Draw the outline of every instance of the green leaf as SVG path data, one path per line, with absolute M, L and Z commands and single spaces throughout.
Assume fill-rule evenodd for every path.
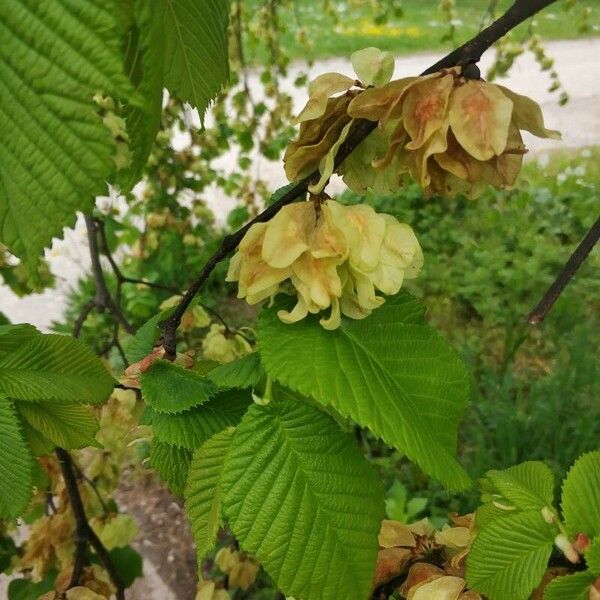
M 164 31 L 165 3 L 152 0 L 134 0 L 134 22 L 126 36 L 125 68 L 137 94 L 141 99 L 140 106 L 126 105 L 124 112 L 133 158 L 128 168 L 118 174 L 121 192 L 127 192 L 139 181 L 161 123 L 163 92 L 163 68 L 165 41 Z
M 29 324 L 20 324 L 16 325 L 9 324 L 0 326 L 0 360 L 6 355 L 13 353 L 24 344 L 42 334 L 36 329 L 36 328 Z
M 588 572 L 579 572 L 574 574 L 555 578 L 551 582 L 546 589 L 543 596 L 544 600 L 588 600 L 588 592 L 590 585 L 595 581 L 595 576 Z
M 29 501 L 32 490 L 32 459 L 19 428 L 19 422 L 13 404 L 4 397 L 0 396 L 0 518 L 6 518 L 13 519 L 20 515 L 25 509 Z
M 512 511 L 499 508 L 490 502 L 482 505 L 477 508 L 475 512 L 475 521 L 477 524 L 478 528 L 484 528 L 488 526 L 488 524 L 497 519 L 505 518 L 516 514 L 516 510 Z
M 205 0 L 200 3 L 195 0 L 165 0 L 166 10 L 164 25 L 166 40 L 164 63 L 165 84 L 171 93 L 196 107 L 201 118 L 210 102 L 226 82 L 229 75 L 228 42 L 229 0 Z
M 8 569 L 11 564 L 12 559 L 17 553 L 17 549 L 13 540 L 10 536 L 4 535 L 0 537 L 0 573 L 2 573 Z
M 173 310 L 169 309 L 168 311 L 163 311 L 155 315 L 146 321 L 138 330 L 134 336 L 130 338 L 124 346 L 124 351 L 128 362 L 132 364 L 140 361 L 152 351 L 157 340 L 160 334 L 159 323 Z
M 137 523 L 131 515 L 123 513 L 117 513 L 92 522 L 92 528 L 98 536 L 103 545 L 108 551 L 118 547 L 125 547 L 135 539 L 140 531 Z
M 378 477 L 348 436 L 340 431 L 334 420 L 316 407 L 304 403 L 289 391 L 279 389 L 274 400 L 264 407 L 252 405 L 237 428 L 227 457 L 223 479 L 223 512 L 242 548 L 256 556 L 281 590 L 287 595 L 311 599 L 367 598 L 372 581 L 377 554 L 377 536 L 384 513 L 384 496 Z
M 249 392 L 232 390 L 218 393 L 206 404 L 175 415 L 170 415 L 153 412 L 150 417 L 157 440 L 186 448 L 193 451 L 200 447 L 204 442 L 217 433 L 228 427 L 237 425 L 250 404 L 251 400 Z
M 496 600 L 526 600 L 534 589 L 540 582 L 547 568 L 552 549 L 555 530 L 544 521 L 539 510 L 522 512 L 494 521 L 480 531 L 474 541 L 467 559 L 467 580 L 469 587 Z
M 590 571 L 596 575 L 600 577 L 600 536 L 597 536 L 592 540 L 590 549 L 585 553 L 585 557 L 586 563 Z
M 229 428 L 215 435 L 208 440 L 194 453 L 188 474 L 187 482 L 184 494 L 185 498 L 185 505 L 191 525 L 195 540 L 199 566 L 207 552 L 211 550 L 216 541 L 218 530 L 221 523 L 221 509 L 222 477 L 226 454 L 230 446 L 233 434 L 233 429 Z
M 562 510 L 567 528 L 572 535 L 582 532 L 592 538 L 600 535 L 600 449 L 583 455 L 576 461 L 568 473 L 563 483 L 562 492 Z
M 33 427 L 21 416 L 19 423 L 24 439 L 30 450 L 32 455 L 36 457 L 48 455 L 54 451 L 56 444 L 43 436 L 38 430 Z
M 121 99 L 127 99 L 132 91 L 124 74 L 116 12 L 112 4 L 99 0 L 82 0 L 75 4 L 70 0 L 54 0 L 50 3 L 27 0 L 7 0 L 0 3 L 0 126 L 3 142 L 0 146 L 0 205 L 1 241 L 34 272 L 43 248 L 49 245 L 53 236 L 60 236 L 64 227 L 74 226 L 76 210 L 91 210 L 93 197 L 106 193 L 106 182 L 114 170 L 113 155 L 115 144 L 110 132 L 102 123 L 93 96 L 99 92 Z
M 152 409 L 159 413 L 173 414 L 180 413 L 188 409 L 205 403 L 214 393 L 216 389 L 213 383 L 192 371 L 181 366 L 164 360 L 156 360 L 140 377 L 141 390 L 145 401 Z
M 522 510 L 540 510 L 544 507 L 552 505 L 554 498 L 554 488 L 555 482 L 553 473 L 547 465 L 538 461 L 529 461 L 501 471 L 493 470 L 486 473 L 487 480 L 494 486 L 495 490 L 516 507 Z
M 189 466 L 192 458 L 192 454 L 189 450 L 155 440 L 152 444 L 150 456 L 150 464 L 159 474 L 169 487 L 174 494 L 181 496 L 183 493 L 187 478 Z
M 57 575 L 56 571 L 51 570 L 42 581 L 35 583 L 30 579 L 16 579 L 10 582 L 8 589 L 8 600 L 38 600 L 40 596 L 54 589 L 54 581 Z
M 67 449 L 75 449 L 99 445 L 94 438 L 98 430 L 98 423 L 94 415 L 85 406 L 73 404 L 17 402 L 16 407 L 21 416 L 34 428 L 41 434 L 57 446 Z
M 291 182 L 279 188 L 267 199 L 266 204 L 268 206 L 277 202 L 284 196 L 289 192 L 297 186 L 297 182 Z
M 425 323 L 423 306 L 408 294 L 403 293 L 388 300 L 370 316 L 363 320 L 344 319 L 339 329 L 328 332 L 318 324 L 318 314 L 293 325 L 284 324 L 277 318 L 277 310 L 282 304 L 263 312 L 259 321 L 258 342 L 262 363 L 270 377 L 326 405 L 331 405 L 341 414 L 368 428 L 388 444 L 402 451 L 428 473 L 453 489 L 466 488 L 471 481 L 455 457 L 458 423 L 469 395 L 469 380 L 465 366 L 443 338 Z
M 368 190 L 372 190 L 375 194 L 388 195 L 393 194 L 398 190 L 399 175 L 403 168 L 399 154 L 395 155 L 389 164 L 376 168 L 372 168 L 372 162 L 385 155 L 388 149 L 390 137 L 395 129 L 397 123 L 391 120 L 382 127 L 378 127 L 342 162 L 337 171 L 342 177 L 345 184 L 359 195 L 364 195 Z
M 114 385 L 114 381 L 98 357 L 83 343 L 70 337 L 58 335 L 40 335 L 26 342 L 13 352 L 0 358 L 0 391 L 12 398 L 19 400 L 75 402 L 89 404 L 97 404 L 103 402 L 110 394 Z
M 138 425 L 144 425 L 151 426 L 153 417 L 156 413 L 149 407 L 145 406 L 139 418 Z
M 209 371 L 207 377 L 220 388 L 246 388 L 253 387 L 258 384 L 262 376 L 262 371 L 259 354 L 255 352 L 229 363 L 222 364 Z
M 141 556 L 135 549 L 130 546 L 126 546 L 121 548 L 115 548 L 108 553 L 111 561 L 126 587 L 130 587 L 133 583 L 135 579 L 143 576 L 143 561 Z
M 136 578 L 143 576 L 143 561 L 141 556 L 135 549 L 130 546 L 124 546 L 124 547 L 112 549 L 108 554 L 115 569 L 121 578 L 126 587 L 130 587 Z M 97 555 L 93 554 L 90 559 L 92 563 L 98 564 L 102 564 Z

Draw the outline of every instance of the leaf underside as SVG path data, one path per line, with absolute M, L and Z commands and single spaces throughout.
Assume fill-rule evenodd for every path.
M 152 444 L 150 456 L 150 464 L 160 475 L 162 479 L 166 482 L 173 493 L 177 495 L 183 495 L 192 454 L 189 450 L 155 440 Z
M 166 39 L 164 63 L 165 67 L 165 84 L 171 93 L 196 107 L 201 118 L 213 97 L 219 92 L 229 75 L 228 42 L 229 0 L 205 0 L 200 3 L 194 0 L 166 0 L 166 11 L 164 24 Z

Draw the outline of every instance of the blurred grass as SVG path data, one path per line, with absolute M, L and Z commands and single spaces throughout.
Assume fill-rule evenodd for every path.
M 293 0 L 288 5 L 284 4 L 279 10 L 282 24 L 290 23 L 281 40 L 282 49 L 292 58 L 307 58 L 305 46 L 298 44 L 295 34 L 304 27 L 311 47 L 310 57 L 315 59 L 336 56 L 347 56 L 355 51 L 368 46 L 373 46 L 399 54 L 404 54 L 427 50 L 449 50 L 473 36 L 479 30 L 490 0 L 457 0 L 454 39 L 445 39 L 449 30 L 449 24 L 440 10 L 438 0 L 415 0 L 401 3 L 401 15 L 388 15 L 387 22 L 376 23 L 377 15 L 369 1 L 351 2 L 335 1 L 331 4 L 337 8 L 337 18 L 329 12 L 323 10 L 323 3 L 310 0 Z M 600 0 L 580 0 L 567 11 L 565 0 L 560 0 L 514 30 L 514 40 L 520 40 L 527 29 L 533 24 L 537 33 L 546 39 L 572 39 L 588 36 L 600 35 Z M 251 59 L 260 62 L 264 60 L 257 45 L 249 45 L 248 54 Z M 260 0 L 248 0 L 246 14 L 251 18 L 262 3 Z M 513 1 L 499 0 L 496 15 L 501 14 Z M 587 8 L 590 12 L 586 20 L 583 13 Z

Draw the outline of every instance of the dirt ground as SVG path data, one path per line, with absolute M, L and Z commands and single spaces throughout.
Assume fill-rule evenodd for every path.
M 116 499 L 121 510 L 130 514 L 136 519 L 140 532 L 133 545 L 144 558 L 144 563 L 150 563 L 158 579 L 152 582 L 147 582 L 147 576 L 137 582 L 133 589 L 128 592 L 128 600 L 146 600 L 150 598 L 158 600 L 194 600 L 196 585 L 196 561 L 194 544 L 188 521 L 180 499 L 175 497 L 153 477 L 129 477 L 125 475 L 117 493 Z

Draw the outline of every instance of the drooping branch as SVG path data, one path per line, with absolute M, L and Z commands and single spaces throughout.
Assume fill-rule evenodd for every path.
M 56 448 L 55 453 L 58 459 L 70 505 L 73 512 L 76 526 L 75 533 L 75 554 L 72 574 L 68 588 L 79 586 L 85 564 L 88 545 L 93 548 L 116 588 L 116 600 L 125 600 L 125 586 L 107 550 L 89 524 L 77 482 L 77 474 L 91 485 L 105 513 L 108 507 L 94 485 L 76 465 L 68 451 L 62 448 Z M 122 313 L 119 296 L 116 301 L 109 292 L 101 262 L 97 236 L 98 232 L 96 220 L 89 215 L 85 215 L 92 270 L 96 287 L 95 295 L 83 307 L 74 324 L 72 334 L 74 338 L 79 338 L 84 322 L 93 310 L 109 310 L 113 316 L 115 323 L 113 338 L 107 350 L 116 345 L 126 365 L 127 362 L 118 338 L 118 327 L 120 323 L 130 333 L 135 333 L 135 328 L 130 324 Z M 112 256 L 108 259 L 112 266 Z
M 543 298 L 528 316 L 527 320 L 529 324 L 536 325 L 543 321 L 554 304 L 566 287 L 600 238 L 600 216 L 590 229 L 572 254 L 563 268 L 549 288 Z
M 225 259 L 238 245 L 250 227 L 256 223 L 269 221 L 273 217 L 285 206 L 305 196 L 309 185 L 320 177 L 319 170 L 314 171 L 287 191 L 284 195 L 232 235 L 226 237 L 216 251 L 193 281 L 171 316 L 161 323 L 163 345 L 167 356 L 174 359 L 176 352 L 176 332 L 183 315 L 196 295 L 218 264 Z M 498 19 L 467 42 L 424 71 L 422 75 L 430 74 L 445 68 L 478 62 L 484 52 L 509 31 L 557 0 L 516 0 L 512 6 Z M 338 151 L 334 161 L 336 169 L 376 127 L 376 122 L 360 119 L 355 127 Z
M 113 563 L 107 550 L 89 524 L 78 486 L 74 463 L 69 453 L 61 448 L 56 448 L 55 452 L 58 458 L 66 490 L 76 523 L 76 547 L 75 558 L 72 576 L 69 584 L 69 588 L 77 586 L 80 582 L 85 564 L 85 554 L 88 543 L 94 549 L 101 563 L 108 573 L 110 578 L 116 589 L 116 600 L 125 600 L 125 586 Z

